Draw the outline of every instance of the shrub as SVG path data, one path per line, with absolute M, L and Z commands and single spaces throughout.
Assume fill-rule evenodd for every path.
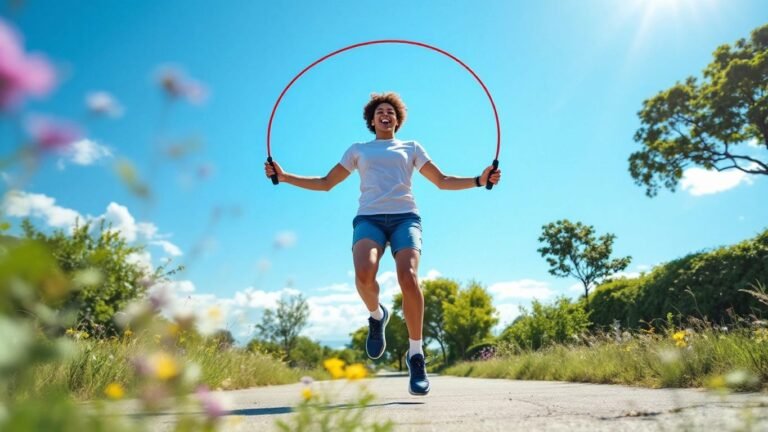
M 522 348 L 532 349 L 536 350 L 542 347 L 557 343 L 569 343 L 588 328 L 590 323 L 587 314 L 580 304 L 574 303 L 564 297 L 560 297 L 552 305 L 545 305 L 535 299 L 532 303 L 531 313 L 522 308 L 522 315 L 506 328 L 500 337 L 502 341 L 511 342 Z

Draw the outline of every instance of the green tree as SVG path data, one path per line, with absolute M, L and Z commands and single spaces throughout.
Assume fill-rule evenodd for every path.
M 112 320 L 115 313 L 126 307 L 129 302 L 144 295 L 146 291 L 146 280 L 159 277 L 162 269 L 151 271 L 135 261 L 133 257 L 144 250 L 141 246 L 129 246 L 119 233 L 103 223 L 99 225 L 99 231 L 94 234 L 90 223 L 75 227 L 70 235 L 59 229 L 49 235 L 35 228 L 28 220 L 24 220 L 21 226 L 25 238 L 41 243 L 48 249 L 60 268 L 72 282 L 74 288 L 61 303 L 61 309 L 78 310 L 77 323 L 93 334 L 106 336 L 115 333 L 115 325 Z
M 458 283 L 452 280 L 445 278 L 440 278 L 433 280 L 421 282 L 424 299 L 424 320 L 423 337 L 426 345 L 434 342 L 439 345 L 444 362 L 447 362 L 447 345 L 445 329 L 444 303 L 454 303 L 459 287 Z M 397 294 L 394 299 L 393 311 L 402 311 L 402 294 Z
M 460 359 L 464 358 L 468 348 L 475 344 L 491 337 L 491 328 L 498 323 L 497 311 L 492 303 L 492 297 L 483 287 L 476 282 L 472 282 L 468 287 L 458 291 L 454 303 L 443 302 L 443 308 L 445 322 L 444 326 L 447 344 L 453 359 Z
M 736 169 L 746 173 L 768 175 L 768 160 L 757 156 L 744 147 L 751 140 L 759 146 L 768 149 L 768 24 L 754 30 L 749 40 L 741 39 L 732 46 L 725 44 L 717 48 L 713 54 L 714 59 L 703 71 L 704 79 L 699 83 L 693 76 L 645 101 L 639 115 L 642 125 L 635 135 L 634 140 L 642 144 L 642 149 L 629 157 L 629 171 L 636 183 L 646 187 L 647 196 L 655 196 L 661 186 L 674 190 L 686 167 L 700 166 L 706 169 L 719 171 Z
M 586 309 L 589 313 L 589 291 L 594 284 L 611 275 L 626 268 L 631 261 L 631 257 L 626 257 L 611 259 L 613 242 L 617 236 L 610 234 L 605 234 L 596 239 L 594 227 L 585 225 L 580 222 L 573 223 L 566 219 L 544 225 L 542 234 L 538 240 L 546 245 L 537 250 L 550 266 L 549 273 L 558 277 L 574 277 L 582 282 L 585 292 Z
M 295 345 L 298 337 L 302 330 L 306 327 L 309 314 L 309 306 L 303 296 L 299 295 L 289 297 L 285 296 L 278 300 L 276 309 L 265 309 L 261 323 L 255 325 L 255 327 L 261 337 L 267 341 L 279 344 L 285 352 L 287 358 L 291 359 L 291 352 Z
M 307 369 L 319 366 L 323 362 L 326 349 L 321 344 L 305 336 L 298 336 L 294 347 L 291 352 L 289 363 L 293 366 Z

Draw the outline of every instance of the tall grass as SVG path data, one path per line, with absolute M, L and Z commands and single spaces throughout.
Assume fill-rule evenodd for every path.
M 119 383 L 130 390 L 136 383 L 135 362 L 139 353 L 147 350 L 146 342 L 136 338 L 117 339 L 89 339 L 75 341 L 76 352 L 69 356 L 69 360 L 43 364 L 33 369 L 31 384 L 18 391 L 17 396 L 34 397 L 54 389 L 66 391 L 77 399 L 84 400 L 102 397 L 105 389 L 110 383 Z M 305 374 L 320 379 L 328 376 L 319 369 L 307 370 L 293 369 L 268 354 L 253 352 L 240 348 L 223 348 L 213 341 L 197 340 L 178 346 L 176 353 L 187 362 L 196 366 L 199 382 L 211 388 L 232 389 L 297 382 Z
M 662 387 L 679 387 L 728 386 L 742 390 L 768 389 L 768 328 L 746 328 L 728 331 L 723 328 L 710 327 L 696 331 L 691 329 L 672 331 L 662 335 L 650 334 L 628 334 L 591 336 L 575 346 L 555 345 L 536 351 L 523 351 L 516 349 L 501 349 L 500 354 L 489 360 L 460 363 L 445 370 L 446 374 L 462 376 L 535 380 L 548 380 L 635 385 L 655 388 Z

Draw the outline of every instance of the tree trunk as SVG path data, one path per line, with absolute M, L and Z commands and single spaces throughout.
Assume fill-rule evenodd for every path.
M 585 283 L 584 285 L 585 291 L 585 312 L 589 313 L 590 307 L 589 303 L 589 299 L 588 295 L 589 291 L 588 284 Z

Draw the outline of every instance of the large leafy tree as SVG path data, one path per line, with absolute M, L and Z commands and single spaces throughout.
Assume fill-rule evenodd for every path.
M 478 283 L 472 282 L 466 288 L 459 290 L 453 303 L 443 303 L 444 317 L 445 321 L 444 326 L 446 341 L 450 350 L 452 359 L 463 359 L 469 347 L 477 343 L 490 338 L 492 327 L 498 323 L 497 311 L 493 305 L 491 295 Z
M 261 322 L 255 325 L 256 330 L 261 338 L 266 341 L 278 344 L 284 351 L 287 358 L 290 359 L 292 350 L 295 346 L 298 338 L 302 330 L 306 327 L 309 314 L 309 307 L 305 298 L 301 294 L 294 296 L 285 296 L 278 300 L 276 309 L 265 309 Z
M 614 234 L 605 234 L 596 238 L 594 227 L 585 225 L 580 222 L 573 223 L 565 219 L 542 226 L 542 234 L 538 240 L 545 245 L 537 250 L 550 266 L 549 273 L 558 277 L 573 277 L 578 279 L 583 285 L 585 292 L 586 310 L 589 311 L 589 290 L 599 281 L 617 272 L 625 269 L 631 261 L 631 256 L 611 259 L 613 244 L 616 237 Z
M 768 149 L 768 24 L 753 31 L 749 40 L 740 39 L 732 46 L 726 44 L 719 47 L 713 52 L 714 60 L 703 70 L 703 80 L 699 81 L 692 76 L 645 101 L 639 115 L 642 125 L 635 135 L 635 141 L 642 143 L 642 149 L 629 157 L 629 171 L 636 183 L 646 187 L 647 196 L 655 196 L 661 186 L 674 191 L 686 168 L 696 166 L 719 171 L 735 169 L 750 174 L 768 175 L 768 160 L 756 150 L 750 150 L 748 143 L 764 150 Z

